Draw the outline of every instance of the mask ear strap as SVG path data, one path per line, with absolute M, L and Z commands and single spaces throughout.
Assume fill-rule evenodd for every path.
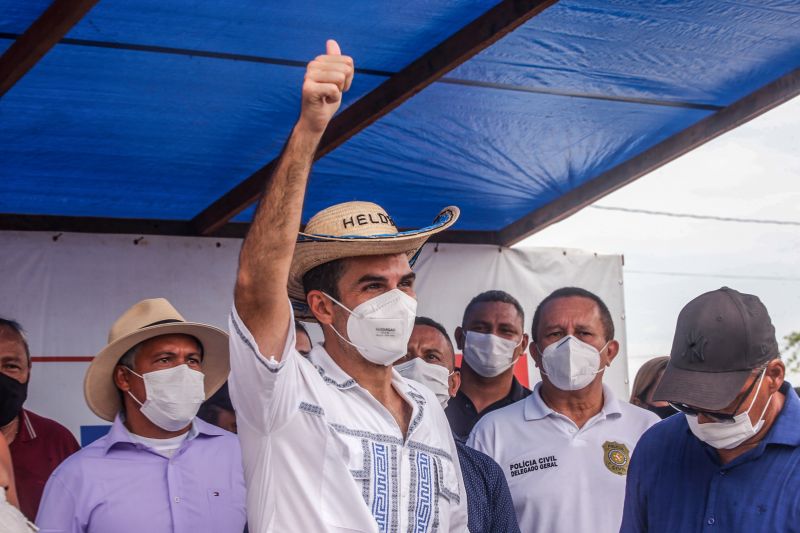
M 603 350 L 605 350 L 613 339 L 608 341 L 607 341 L 605 345 L 599 350 L 598 351 L 598 355 L 602 353 Z M 599 369 L 594 373 L 597 374 L 605 371 L 606 368 L 609 368 L 610 365 L 603 365 L 602 368 Z
M 130 372 L 134 375 L 138 377 L 143 380 L 144 380 L 143 376 L 137 373 L 132 369 L 130 367 L 123 365 L 119 365 L 126 370 Z
M 143 402 L 140 402 L 132 393 L 129 388 L 126 392 L 140 407 L 143 406 Z M 143 376 L 137 373 L 127 366 L 121 365 L 122 367 L 123 368 L 130 372 L 141 379 L 144 380 Z
M 143 402 L 141 402 L 132 394 L 130 390 L 129 390 L 125 392 L 141 407 L 143 406 Z
M 749 414 L 749 412 L 752 408 L 754 404 L 758 394 L 761 386 L 766 373 L 766 366 L 762 372 L 756 391 L 749 407 L 745 412 Z M 769 400 L 763 411 L 759 420 L 763 417 L 769 404 Z M 772 394 L 770 400 L 770 402 L 772 398 Z
M 340 334 L 336 328 L 335 328 L 332 323 L 328 325 L 336 334 L 341 340 L 354 347 L 358 349 L 360 347 L 350 341 Z M 325 292 L 323 291 L 319 291 L 332 301 L 344 309 L 349 313 L 354 316 L 356 316 L 350 309 L 345 306 L 340 302 Z
M 328 324 L 328 325 L 336 334 L 341 340 L 357 349 L 364 349 L 347 339 L 339 333 L 337 329 L 332 325 L 334 324 Z
M 350 309 L 336 299 L 331 296 L 325 292 L 323 291 L 319 291 L 335 303 L 344 309 L 350 314 L 354 316 L 356 316 L 351 309 Z

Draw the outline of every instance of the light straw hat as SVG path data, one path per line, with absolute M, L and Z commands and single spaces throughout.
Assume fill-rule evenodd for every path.
M 415 230 L 399 231 L 392 219 L 383 208 L 371 202 L 354 201 L 335 205 L 321 211 L 309 220 L 303 232 L 299 233 L 289 274 L 288 291 L 297 318 L 308 320 L 314 318 L 307 306 L 302 281 L 303 276 L 310 270 L 322 264 L 343 258 L 352 257 L 403 253 L 407 254 L 412 265 L 422 247 L 429 237 L 447 229 L 455 223 L 460 213 L 458 208 L 451 206 L 442 210 L 430 226 Z
M 87 370 L 84 383 L 84 391 L 86 402 L 95 415 L 112 422 L 121 408 L 119 390 L 114 383 L 113 374 L 119 360 L 129 349 L 144 341 L 157 336 L 173 334 L 186 334 L 198 339 L 203 349 L 203 368 L 206 398 L 210 397 L 227 380 L 230 369 L 228 335 L 221 329 L 205 324 L 187 322 L 169 302 L 163 298 L 142 300 L 130 308 L 112 325 L 109 333 L 107 346 L 96 355 Z

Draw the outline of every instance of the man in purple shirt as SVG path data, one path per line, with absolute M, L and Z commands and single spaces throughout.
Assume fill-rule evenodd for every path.
M 197 533 L 242 532 L 245 526 L 245 488 L 238 439 L 230 433 L 195 418 L 199 405 L 223 384 L 229 371 L 228 339 L 226 333 L 212 326 L 188 322 L 163 298 L 140 301 L 123 314 L 111 328 L 108 345 L 94 359 L 87 371 L 84 388 L 87 404 L 98 417 L 114 422 L 109 433 L 73 455 L 56 469 L 47 483 L 36 522 L 42 532 L 131 533 L 193 532 Z

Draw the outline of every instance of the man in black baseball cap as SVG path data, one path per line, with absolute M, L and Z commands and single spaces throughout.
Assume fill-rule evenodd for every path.
M 765 307 L 756 296 L 740 293 L 724 286 L 719 290 L 703 294 L 686 305 L 679 316 L 668 366 L 652 399 L 672 402 L 682 411 L 681 405 L 687 405 L 710 411 L 723 411 L 737 397 L 755 369 L 760 369 L 779 356 L 779 350 L 774 328 Z
M 669 364 L 652 398 L 667 401 L 685 416 L 672 416 L 650 429 L 639 441 L 628 472 L 622 532 L 706 531 L 709 527 L 724 532 L 779 531 L 800 531 L 796 518 L 800 508 L 800 400 L 790 384 L 784 381 L 785 367 L 780 357 L 774 328 L 765 306 L 757 297 L 724 287 L 701 295 L 687 304 L 679 314 Z

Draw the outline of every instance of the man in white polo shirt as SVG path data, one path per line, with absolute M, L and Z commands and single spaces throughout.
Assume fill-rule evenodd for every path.
M 330 207 L 313 216 L 299 235 L 304 194 L 316 148 L 353 77 L 353 60 L 340 54 L 336 41 L 327 41 L 328 52 L 309 63 L 303 85 L 301 113 L 265 191 L 241 251 L 231 319 L 231 373 L 228 384 L 236 413 L 247 487 L 248 522 L 251 532 L 463 532 L 467 530 L 466 501 L 455 444 L 443 410 L 434 394 L 423 385 L 405 380 L 391 367 L 394 361 L 405 355 L 416 312 L 414 277 L 410 264 L 428 237 L 451 226 L 458 217 L 458 208 L 447 208 L 425 229 L 399 232 L 391 218 L 376 204 L 354 201 Z M 323 330 L 324 344 L 314 346 L 306 359 L 296 350 L 294 318 L 317 320 Z
M 531 352 L 543 378 L 528 398 L 487 415 L 473 429 L 467 444 L 494 457 L 504 471 L 510 488 L 521 532 L 576 532 L 617 533 L 621 523 L 627 470 L 631 455 L 641 434 L 660 419 L 655 414 L 625 402 L 618 401 L 602 382 L 603 370 L 609 366 L 619 351 L 619 344 L 614 338 L 614 325 L 608 308 L 600 298 L 585 289 L 569 287 L 555 290 L 538 305 L 533 318 Z

